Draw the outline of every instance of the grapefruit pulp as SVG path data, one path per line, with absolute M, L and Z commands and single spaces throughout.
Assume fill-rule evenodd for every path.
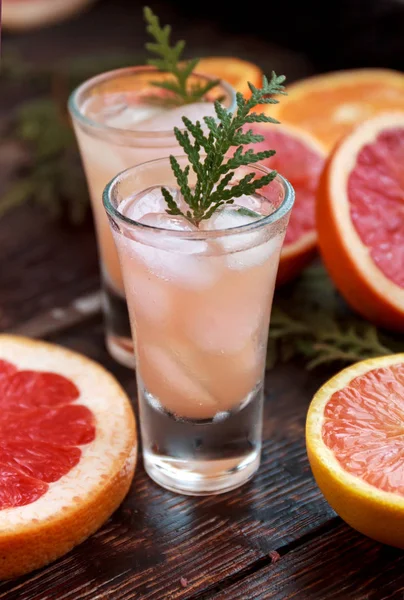
M 306 438 L 308 455 L 314 476 L 327 501 L 345 521 L 360 532 L 383 543 L 404 548 L 404 353 L 367 360 L 352 365 L 338 374 L 323 386 L 314 397 L 309 409 L 306 426 Z
M 404 331 L 404 181 L 402 167 L 404 163 L 404 113 L 384 113 L 361 124 L 337 145 L 330 157 L 321 179 L 318 192 L 317 215 L 317 227 L 320 250 L 325 264 L 335 284 L 350 305 L 363 316 L 377 325 L 398 331 Z
M 99 528 L 118 506 L 128 490 L 134 472 L 137 449 L 134 417 L 127 397 L 115 380 L 101 366 L 75 353 L 53 345 L 13 336 L 0 335 L 0 579 L 17 576 L 44 565 L 62 555 Z
M 290 218 L 281 254 L 277 281 L 279 285 L 290 280 L 298 274 L 313 257 L 316 251 L 317 238 L 315 226 L 315 202 L 319 178 L 325 162 L 325 150 L 317 140 L 305 132 L 290 126 L 263 123 L 248 126 L 254 133 L 263 135 L 265 140 L 251 146 L 255 152 L 271 149 L 276 149 L 276 154 L 270 158 L 265 160 L 260 163 L 271 169 L 275 169 L 291 183 L 295 191 L 295 202 Z
M 327 149 L 331 150 L 337 141 L 352 130 L 357 124 L 382 112 L 389 111 L 401 110 L 404 105 L 404 74 L 396 71 L 385 69 L 359 69 L 327 73 L 307 78 L 286 87 L 287 96 L 277 105 L 267 105 L 268 113 L 279 121 L 298 126 L 312 134 L 324 143 Z

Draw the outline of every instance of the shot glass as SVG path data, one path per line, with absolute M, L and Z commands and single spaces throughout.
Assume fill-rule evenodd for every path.
M 185 225 L 176 230 L 167 227 L 169 217 L 161 203 L 159 214 L 154 214 L 162 185 L 175 190 L 177 186 L 167 158 L 141 164 L 117 175 L 104 190 L 104 204 L 118 251 L 135 342 L 136 368 L 144 466 L 150 477 L 160 485 L 175 492 L 191 495 L 217 494 L 236 488 L 253 476 L 260 464 L 262 428 L 263 386 L 268 332 L 273 295 L 282 244 L 294 199 L 293 187 L 279 175 L 257 195 L 239 200 L 245 205 L 224 208 L 198 228 Z M 239 167 L 234 180 L 253 170 L 258 176 L 269 172 L 265 167 Z M 187 164 L 187 157 L 178 157 L 181 167 Z
M 161 129 L 153 130 L 142 129 L 138 130 L 132 129 L 139 116 L 138 110 L 144 111 L 148 104 L 152 115 L 156 109 L 156 87 L 151 85 L 151 81 L 166 80 L 168 76 L 151 67 L 143 66 L 110 71 L 87 80 L 74 91 L 69 100 L 69 107 L 87 179 L 95 222 L 100 259 L 103 290 L 103 302 L 106 332 L 106 344 L 111 355 L 119 362 L 128 366 L 134 366 L 133 346 L 122 277 L 116 250 L 102 203 L 102 193 L 108 181 L 125 169 L 147 161 L 178 153 L 179 148 L 170 123 L 165 126 L 160 116 Z M 209 100 L 213 101 L 218 98 L 227 109 L 233 111 L 235 107 L 235 91 L 223 81 L 210 92 Z M 209 77 L 195 74 L 190 78 L 189 85 L 206 82 Z

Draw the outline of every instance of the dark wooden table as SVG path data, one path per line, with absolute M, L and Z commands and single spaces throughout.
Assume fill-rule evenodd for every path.
M 193 599 L 197 600 L 320 599 L 404 599 L 404 553 L 378 544 L 353 531 L 337 517 L 326 503 L 312 478 L 306 454 L 304 439 L 305 414 L 312 395 L 330 373 L 311 374 L 298 364 L 292 363 L 278 367 L 267 374 L 262 466 L 254 480 L 237 491 L 217 497 L 191 498 L 172 494 L 156 486 L 146 475 L 139 460 L 133 485 L 126 500 L 102 529 L 80 546 L 50 566 L 18 580 L 0 583 L 0 600 L 146 600 Z M 52 221 L 42 209 L 26 206 L 9 213 L 0 219 L 0 329 L 48 339 L 83 353 L 99 361 L 116 375 L 135 402 L 135 386 L 133 373 L 113 362 L 104 348 L 98 289 L 99 281 L 96 248 L 92 223 L 76 229 Z M 3 39 L 3 49 L 18 48 L 39 62 L 49 60 L 49 47 L 55 57 L 103 47 L 107 28 L 115 41 L 130 47 L 132 34 L 124 19 L 123 4 L 117 2 L 112 13 L 110 6 L 102 5 L 92 13 L 63 26 L 33 34 Z M 290 71 L 292 78 L 311 72 L 305 59 L 257 40 L 229 37 L 224 40 L 222 32 L 191 24 L 194 47 L 204 47 L 207 54 L 232 52 L 266 65 L 270 61 L 279 70 Z M 3 114 L 25 95 L 21 88 L 1 97 Z M 0 168 L 3 174 L 10 168 L 10 152 L 0 153 Z M 203 40 L 206 34 L 211 42 L 209 49 Z

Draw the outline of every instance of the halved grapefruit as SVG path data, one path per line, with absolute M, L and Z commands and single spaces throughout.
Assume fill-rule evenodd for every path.
M 404 548 L 404 353 L 371 359 L 354 364 L 342 371 L 323 386 L 314 397 L 309 409 L 306 426 L 306 440 L 309 459 L 314 476 L 325 497 L 338 514 L 355 529 L 383 543 Z
M 82 541 L 102 525 L 122 501 L 128 490 L 133 476 L 137 452 L 135 421 L 127 396 L 113 377 L 100 366 L 83 356 L 57 346 L 20 337 L 0 335 L 0 579 L 15 577 L 44 565 L 57 558 Z
M 278 105 L 266 105 L 269 114 L 280 121 L 301 127 L 312 134 L 324 143 L 328 150 L 332 149 L 336 142 L 345 135 L 357 124 L 383 111 L 401 110 L 404 105 L 404 74 L 396 71 L 385 69 L 357 69 L 337 72 L 333 72 L 307 78 L 286 87 L 287 94 Z
M 249 97 L 251 92 L 248 86 L 248 81 L 257 87 L 261 87 L 262 83 L 263 73 L 260 67 L 250 62 L 234 57 L 205 57 L 200 59 L 196 68 L 197 72 L 221 79 L 229 83 L 234 88 L 236 92 L 240 92 Z
M 308 263 L 316 253 L 317 237 L 315 226 L 315 201 L 319 180 L 325 161 L 325 149 L 317 140 L 302 130 L 284 124 L 280 125 L 262 123 L 252 125 L 253 132 L 264 136 L 265 141 L 251 145 L 255 152 L 271 149 L 275 149 L 277 154 L 261 163 L 269 168 L 275 169 L 282 175 L 288 179 L 294 188 L 296 197 L 286 234 L 282 250 L 277 281 L 279 285 L 294 278 Z
M 404 330 L 404 112 L 382 114 L 361 124 L 335 148 L 323 173 L 318 192 L 317 215 L 317 228 L 320 248 L 326 267 L 338 289 L 352 307 L 365 317 L 377 325 L 399 331 Z

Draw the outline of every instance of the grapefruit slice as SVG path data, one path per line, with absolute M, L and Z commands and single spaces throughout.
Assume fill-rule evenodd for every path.
M 330 158 L 323 174 L 319 189 L 317 208 L 317 226 L 320 248 L 326 267 L 338 289 L 352 307 L 365 317 L 377 325 L 404 332 L 404 178 L 402 169 L 404 162 L 404 113 L 381 114 L 361 124 L 337 146 Z
M 402 110 L 404 103 L 404 74 L 396 71 L 384 69 L 359 69 L 328 73 L 304 79 L 286 87 L 287 94 L 278 105 L 265 106 L 270 115 L 282 122 L 286 122 L 300 127 L 311 133 L 325 144 L 328 150 L 332 149 L 336 142 L 345 135 L 358 123 L 384 111 Z
M 264 135 L 265 141 L 250 146 L 257 152 L 269 149 L 276 149 L 276 154 L 272 157 L 261 162 L 269 168 L 275 169 L 290 181 L 295 191 L 296 197 L 286 234 L 282 250 L 278 274 L 277 283 L 282 284 L 292 279 L 308 264 L 316 252 L 317 238 L 315 226 L 315 202 L 318 184 L 325 161 L 325 149 L 315 138 L 303 131 L 291 126 L 264 123 L 255 124 L 251 127 L 255 133 Z
M 383 543 L 404 548 L 404 353 L 371 359 L 354 364 L 342 371 L 323 386 L 314 397 L 309 409 L 306 426 L 306 440 L 309 459 L 314 476 L 325 497 L 338 514 L 355 529 Z
M 261 69 L 256 65 L 244 60 L 232 57 L 206 57 L 199 60 L 196 71 L 213 77 L 221 79 L 227 82 L 233 87 L 236 92 L 240 92 L 248 97 L 252 95 L 247 82 L 250 82 L 257 87 L 261 87 L 262 83 L 263 73 Z
M 83 356 L 57 346 L 20 337 L 0 335 L 0 579 L 15 577 L 42 566 L 64 554 L 99 528 L 118 506 L 128 491 L 134 472 L 137 448 L 134 417 L 127 397 L 114 378 L 100 366 Z

